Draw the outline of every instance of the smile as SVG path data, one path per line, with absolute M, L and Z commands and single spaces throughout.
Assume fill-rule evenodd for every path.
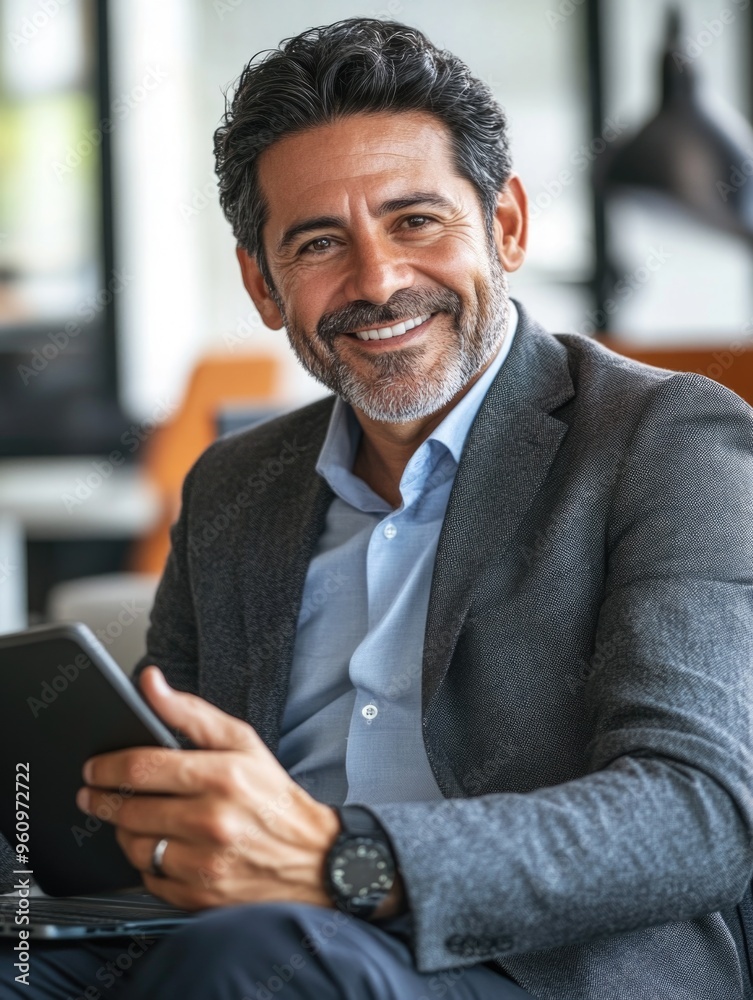
M 405 320 L 393 326 L 355 332 L 355 336 L 364 341 L 369 340 L 383 340 L 401 336 L 430 319 L 432 314 L 426 314 Z

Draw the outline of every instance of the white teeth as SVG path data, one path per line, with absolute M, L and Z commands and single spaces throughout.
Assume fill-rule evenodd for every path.
M 406 320 L 391 327 L 387 327 L 364 331 L 357 331 L 356 336 L 363 341 L 368 340 L 387 339 L 400 336 L 429 319 L 432 314 L 428 314 Z

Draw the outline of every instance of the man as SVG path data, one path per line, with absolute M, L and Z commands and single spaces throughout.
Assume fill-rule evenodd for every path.
M 503 113 L 461 62 L 404 24 L 354 19 L 304 33 L 244 72 L 215 144 L 222 204 L 234 230 L 244 283 L 267 326 L 286 330 L 299 361 L 336 395 L 213 445 L 189 472 L 141 668 L 141 687 L 159 714 L 202 748 L 148 767 L 150 751 L 137 749 L 90 760 L 78 804 L 95 815 L 107 790 L 129 783 L 137 789 L 112 818 L 122 847 L 152 892 L 181 907 L 211 911 L 154 948 L 129 978 L 128 997 L 544 997 L 553 1000 L 727 1000 L 751 995 L 743 928 L 737 907 L 751 878 L 753 743 L 751 726 L 753 414 L 740 399 L 708 379 L 637 366 L 579 335 L 550 335 L 508 297 L 506 275 L 522 265 L 526 246 L 526 195 L 510 165 Z M 84 988 L 103 956 L 79 952 L 54 958 Z

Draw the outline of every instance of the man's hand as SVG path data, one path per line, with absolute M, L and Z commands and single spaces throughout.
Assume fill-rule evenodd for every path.
M 316 801 L 290 778 L 251 726 L 196 696 L 171 689 L 158 668 L 150 665 L 141 676 L 141 689 L 164 723 L 182 731 L 201 749 L 186 751 L 155 748 L 137 748 L 92 757 L 83 768 L 86 787 L 79 791 L 76 802 L 83 811 L 109 819 L 116 827 L 117 839 L 132 864 L 141 872 L 147 890 L 174 905 L 190 910 L 245 902 L 294 901 L 332 907 L 322 881 L 324 858 L 340 831 L 339 819 L 332 808 Z M 153 850 L 162 837 L 169 840 L 162 862 L 165 878 L 150 873 Z M 122 801 L 113 811 L 114 791 Z

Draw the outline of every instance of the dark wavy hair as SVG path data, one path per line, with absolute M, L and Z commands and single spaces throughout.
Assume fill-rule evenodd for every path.
M 484 213 L 487 235 L 491 236 L 496 197 L 510 176 L 511 164 L 506 116 L 486 84 L 473 76 L 467 66 L 450 51 L 437 49 L 420 30 L 397 22 L 365 18 L 352 18 L 308 30 L 281 43 L 279 48 L 253 55 L 237 81 L 231 103 L 226 95 L 225 113 L 213 139 L 221 206 L 239 245 L 255 258 L 269 286 L 273 288 L 263 250 L 262 231 L 269 212 L 258 183 L 257 165 L 260 154 L 278 139 L 357 113 L 424 111 L 434 115 L 449 129 L 456 170 L 476 187 Z

